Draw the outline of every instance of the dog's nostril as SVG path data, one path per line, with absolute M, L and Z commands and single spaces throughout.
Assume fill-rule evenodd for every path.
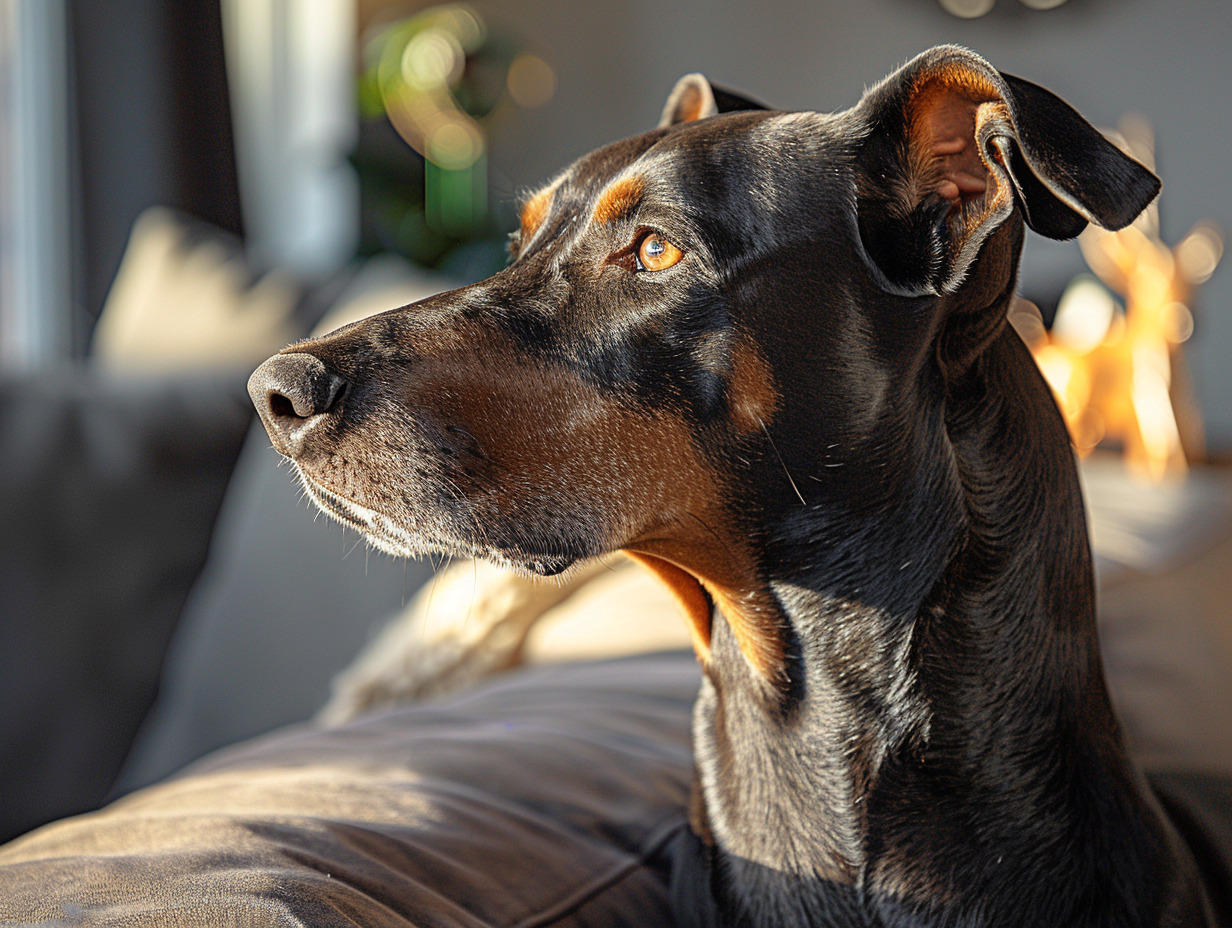
M 305 422 L 332 410 L 346 391 L 347 382 L 326 367 L 320 359 L 306 353 L 289 353 L 271 357 L 255 371 L 249 382 L 249 393 L 276 447 L 285 454 L 296 454 L 304 439 L 302 426 Z
M 266 398 L 269 412 L 276 418 L 288 418 L 307 419 L 330 411 L 335 406 L 345 390 L 346 383 L 332 373 L 326 378 L 314 378 L 298 384 L 288 385 L 286 389 L 270 389 Z
M 268 395 L 269 410 L 274 418 L 292 418 L 297 417 L 292 401 L 281 394 L 275 392 Z

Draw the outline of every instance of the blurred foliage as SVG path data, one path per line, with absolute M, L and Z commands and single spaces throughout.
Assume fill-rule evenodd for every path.
M 488 135 L 502 119 L 516 113 L 519 106 L 539 105 L 551 98 L 555 79 L 550 67 L 538 57 L 523 52 L 511 37 L 493 32 L 474 9 L 457 4 L 435 7 L 372 29 L 363 44 L 363 70 L 358 83 L 360 126 L 358 143 L 351 159 L 359 175 L 361 206 L 361 252 L 368 254 L 391 250 L 423 265 L 471 278 L 492 273 L 505 262 L 505 232 L 516 224 L 512 203 L 492 207 L 488 192 L 487 161 Z

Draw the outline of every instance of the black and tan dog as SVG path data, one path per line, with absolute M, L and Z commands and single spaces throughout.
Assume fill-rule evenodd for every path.
M 678 85 L 658 129 L 586 155 L 526 202 L 510 266 L 493 278 L 292 346 L 259 368 L 249 387 L 276 448 L 291 458 L 320 506 L 396 555 L 447 549 L 549 574 L 620 548 L 632 553 L 674 588 L 687 610 L 704 678 L 695 718 L 696 771 L 696 881 L 684 880 L 682 919 L 733 925 L 1182 926 L 1213 924 L 1211 906 L 1192 857 L 1127 755 L 1106 693 L 1094 629 L 1092 568 L 1076 471 L 1062 420 L 1025 347 L 1005 323 L 1026 225 L 1054 239 L 1074 236 L 1089 220 L 1111 229 L 1127 225 L 1155 196 L 1159 183 L 1050 92 L 996 71 L 969 51 L 944 46 L 918 57 L 840 114 L 770 112 L 692 76 Z

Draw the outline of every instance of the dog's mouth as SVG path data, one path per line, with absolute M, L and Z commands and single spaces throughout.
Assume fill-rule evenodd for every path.
M 397 557 L 416 557 L 428 552 L 428 548 L 390 518 L 337 493 L 323 486 L 311 477 L 303 468 L 296 464 L 295 468 L 305 492 L 321 511 L 340 523 L 361 533 L 377 548 Z
M 306 493 L 319 509 L 338 522 L 364 535 L 376 548 L 396 557 L 418 557 L 441 554 L 485 559 L 521 573 L 530 573 L 545 577 L 560 574 L 577 562 L 578 557 L 510 552 L 496 547 L 479 545 L 458 539 L 435 540 L 409 530 L 391 517 L 352 500 L 320 484 L 296 463 L 295 468 Z

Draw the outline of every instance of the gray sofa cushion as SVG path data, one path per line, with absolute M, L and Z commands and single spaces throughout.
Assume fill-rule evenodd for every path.
M 0 841 L 56 817 L 96 807 L 105 797 L 141 720 L 154 698 L 164 652 L 191 587 L 206 558 L 210 532 L 252 413 L 244 388 L 246 373 L 237 371 L 168 378 L 124 378 L 79 366 L 0 379 L 0 662 Z
M 504 676 L 452 700 L 371 716 L 334 730 L 292 729 L 209 757 L 174 779 L 134 794 L 99 812 L 52 824 L 0 849 L 0 923 L 142 926 L 229 925 L 397 926 L 671 925 L 666 878 L 656 861 L 683 823 L 692 770 L 688 721 L 699 678 L 692 654 L 674 653 L 590 664 L 560 665 Z

